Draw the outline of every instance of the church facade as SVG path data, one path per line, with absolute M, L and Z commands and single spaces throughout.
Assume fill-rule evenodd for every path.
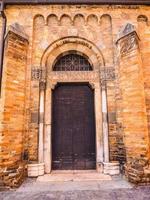
M 55 170 L 95 170 L 99 173 L 113 174 L 116 169 L 125 174 L 128 180 L 134 183 L 145 183 L 150 182 L 150 67 L 150 12 L 149 1 L 117 1 L 66 1 L 12 1 L 1 1 L 0 31 L 1 39 L 0 55 L 1 79 L 0 114 L 0 178 L 4 185 L 14 187 L 20 184 L 26 175 L 27 165 L 33 164 L 43 166 L 43 173 L 48 174 Z

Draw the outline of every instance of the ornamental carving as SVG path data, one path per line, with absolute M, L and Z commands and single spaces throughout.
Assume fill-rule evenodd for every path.
M 115 71 L 114 67 L 104 67 L 106 68 L 101 68 L 100 72 L 101 76 L 101 80 L 109 81 L 110 79 L 110 81 L 115 80 Z
M 46 89 L 46 81 L 45 80 L 41 80 L 39 84 L 40 91 L 42 91 Z
M 131 34 L 125 37 L 120 43 L 120 55 L 123 56 L 135 49 L 138 48 L 138 39 L 135 33 Z
M 100 78 L 98 73 L 93 71 L 83 71 L 81 72 L 77 71 L 71 72 L 73 71 L 64 71 L 66 72 L 60 71 L 62 72 L 56 71 L 52 71 L 54 72 L 49 72 L 48 75 L 48 80 L 51 81 L 52 81 L 52 80 L 57 82 L 57 81 L 61 82 L 59 81 L 71 81 L 69 80 L 78 81 L 98 81 L 99 79 Z
M 117 41 L 116 43 L 119 49 L 119 52 L 121 56 L 124 56 L 129 53 L 133 50 L 138 48 L 138 42 L 139 38 L 138 36 L 135 28 L 134 25 L 128 23 L 127 25 L 122 28 L 118 35 Z
M 31 79 L 34 80 L 40 80 L 42 75 L 42 70 L 38 68 L 35 68 L 31 70 Z

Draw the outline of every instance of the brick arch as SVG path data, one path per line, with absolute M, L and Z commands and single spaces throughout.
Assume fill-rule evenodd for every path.
M 92 14 L 91 14 L 87 16 L 86 21 L 86 22 L 88 25 L 97 26 L 99 22 L 99 20 L 97 16 L 98 15 Z
M 53 14 L 49 14 L 51 15 L 47 16 L 46 23 L 48 26 L 53 26 L 58 25 L 58 19 L 57 15 Z
M 41 14 L 37 14 L 33 17 L 33 21 L 34 23 L 39 19 L 43 20 L 45 23 L 45 17 Z
M 103 66 L 105 65 L 105 61 L 104 60 L 103 55 L 99 48 L 91 42 L 83 38 L 75 37 L 67 37 L 56 41 L 54 43 L 50 44 L 48 48 L 45 51 L 42 57 L 41 62 L 41 67 L 43 71 L 48 71 L 46 70 L 52 71 L 53 64 L 55 60 L 58 56 L 64 52 L 71 51 L 76 51 L 82 53 L 88 57 L 90 61 L 90 62 L 93 66 L 93 70 L 99 71 L 101 66 Z
M 60 18 L 60 25 L 64 26 L 65 24 L 65 26 L 70 25 L 72 25 L 73 20 L 72 20 L 70 16 L 66 14 L 63 14 Z
M 79 13 L 75 15 L 73 19 L 73 25 L 77 26 L 84 25 L 85 25 L 85 16 L 82 14 Z

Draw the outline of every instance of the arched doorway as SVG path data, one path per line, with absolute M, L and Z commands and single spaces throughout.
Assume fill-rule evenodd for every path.
M 88 83 L 59 83 L 53 91 L 52 96 L 52 169 L 57 170 L 83 170 L 96 169 L 96 153 L 95 130 L 95 123 L 94 100 L 94 92 Z M 73 53 L 68 53 L 70 54 L 59 56 L 53 68 L 54 71 L 92 71 L 92 67 L 88 61 L 86 57 Z
M 86 85 L 86 87 L 89 87 L 93 94 L 94 102 L 94 109 L 95 135 L 96 171 L 102 172 L 103 168 L 104 154 L 105 156 L 103 145 L 103 135 L 102 108 L 101 84 L 100 73 L 100 67 L 104 66 L 103 57 L 101 53 L 98 48 L 88 41 L 84 39 L 80 38 L 68 37 L 57 41 L 48 48 L 45 52 L 42 58 L 41 64 L 42 70 L 42 74 L 40 96 L 40 113 L 41 119 L 39 127 L 39 159 L 41 163 L 44 159 L 45 169 L 45 173 L 51 173 L 52 169 L 52 161 L 53 163 L 52 154 L 52 149 L 53 144 L 52 137 L 52 129 L 53 121 L 52 123 L 53 101 L 53 94 L 56 89 L 61 85 L 66 84 Z M 70 67 L 58 69 L 64 62 L 66 63 L 69 55 L 69 59 Z M 45 90 L 43 86 L 42 88 L 43 83 L 46 83 Z M 74 60 L 70 59 L 70 55 L 72 55 Z M 55 66 L 57 65 L 57 71 Z M 63 57 L 63 62 L 61 61 Z M 42 117 L 44 113 L 44 118 Z

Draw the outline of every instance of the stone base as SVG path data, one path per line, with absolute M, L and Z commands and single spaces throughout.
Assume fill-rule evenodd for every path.
M 119 175 L 120 173 L 120 167 L 119 162 L 111 162 L 113 163 L 109 162 L 111 163 L 103 163 L 104 167 L 103 172 L 105 173 L 103 174 L 115 175 Z
M 0 190 L 2 190 L 10 188 L 16 188 L 20 186 L 24 180 L 26 175 L 26 162 L 17 162 L 12 165 L 9 165 L 11 166 L 5 168 L 0 171 Z
M 43 176 L 37 178 L 37 181 L 44 182 L 71 182 L 69 181 L 74 182 L 72 181 L 77 182 L 94 181 L 111 181 L 112 179 L 110 175 L 108 175 L 102 174 L 94 170 L 55 170 L 57 171 L 53 171 L 49 174 L 46 174 Z
M 28 164 L 28 177 L 36 177 L 44 175 L 44 163 L 37 163 L 33 164 Z

